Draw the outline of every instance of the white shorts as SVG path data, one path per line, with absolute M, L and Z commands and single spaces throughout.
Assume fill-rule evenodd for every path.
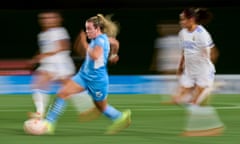
M 36 71 L 43 71 L 51 73 L 54 77 L 53 76 L 53 80 L 58 80 L 63 79 L 67 77 L 71 76 L 75 74 L 75 67 L 73 63 L 41 63 L 39 67 L 38 67 Z
M 185 72 L 180 78 L 180 85 L 186 88 L 190 88 L 195 86 L 195 85 L 205 88 L 205 87 L 209 87 L 213 85 L 214 80 L 215 76 L 215 72 L 213 71 L 207 74 L 195 75 L 196 76 L 191 75 L 187 75 Z

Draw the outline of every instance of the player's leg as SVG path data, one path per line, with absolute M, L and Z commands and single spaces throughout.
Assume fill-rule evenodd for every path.
M 51 134 L 54 133 L 55 126 L 57 121 L 62 113 L 63 113 L 66 106 L 66 100 L 72 95 L 79 92 L 84 91 L 84 86 L 80 86 L 79 84 L 75 82 L 77 75 L 76 77 L 72 77 L 74 78 L 69 80 L 68 81 L 61 89 L 57 95 L 57 98 L 56 96 L 55 100 L 52 105 L 48 111 L 48 112 L 45 119 L 46 120 L 46 124 L 48 129 L 47 133 Z
M 96 108 L 91 97 L 86 90 L 82 92 L 78 93 L 75 93 L 69 97 L 70 100 L 78 113 L 80 122 L 86 122 L 97 118 L 100 114 L 100 113 Z M 58 78 L 63 85 L 68 81 L 75 72 L 75 68 L 72 61 L 70 59 L 66 59 L 66 60 L 64 63 L 56 65 L 58 70 Z
M 193 104 L 200 105 L 205 105 L 207 104 L 207 100 L 212 90 L 212 86 L 210 87 L 203 88 L 199 87 L 201 88 L 197 87 L 196 90 L 196 95 L 192 101 Z
M 210 95 L 210 94 L 214 87 L 214 72 L 209 72 L 209 73 L 202 75 L 196 77 L 196 82 L 195 95 L 192 101 L 193 105 L 194 104 L 200 105 L 207 100 Z
M 179 82 L 179 87 L 175 95 L 172 96 L 174 103 L 179 104 L 184 104 L 189 103 L 189 102 L 192 98 L 193 92 L 194 92 L 193 90 L 195 85 L 194 84 L 194 78 L 188 75 L 184 74 L 180 77 Z
M 108 118 L 113 121 L 113 122 L 112 126 L 109 127 L 107 132 L 105 133 L 108 134 L 114 134 L 129 126 L 131 121 L 131 111 L 129 110 L 127 110 L 123 112 L 120 111 L 111 105 L 107 103 L 107 97 L 108 89 L 107 91 L 108 83 L 104 82 L 90 82 L 89 88 L 89 92 L 90 94 L 93 98 L 96 106 L 102 114 L 106 116 Z
M 35 104 L 36 110 L 36 112 L 29 113 L 29 116 L 32 117 L 43 117 L 48 106 L 49 100 L 48 90 L 51 82 L 56 81 L 61 81 L 59 82 L 63 84 L 74 74 L 75 70 L 75 69 L 72 63 L 66 61 L 66 63 L 47 63 L 49 64 L 43 63 L 36 71 L 36 76 L 34 80 L 33 87 L 33 100 Z
M 101 114 L 101 113 L 96 107 L 91 96 L 88 93 L 88 91 L 85 91 L 71 95 L 70 100 L 72 103 L 74 107 L 75 107 L 79 117 L 79 121 L 82 122 L 88 122 L 97 119 Z
M 215 108 L 209 105 L 208 106 L 190 105 L 191 106 L 187 107 L 187 113 L 186 124 L 184 130 L 185 131 L 181 134 L 184 136 L 215 136 L 219 135 L 223 132 L 224 128 L 224 125 L 220 119 Z
M 208 105 L 204 105 L 202 104 L 204 100 L 208 97 L 212 89 L 213 79 L 209 79 L 208 75 L 205 77 L 198 77 L 196 80 L 196 85 L 195 87 L 196 95 L 193 100 L 193 105 L 190 105 L 187 109 L 188 113 L 186 126 L 185 131 L 182 135 L 189 136 L 205 136 L 218 135 L 222 133 L 224 129 L 224 125 L 221 121 L 216 111 L 213 106 Z
M 172 97 L 172 101 L 176 104 L 185 104 L 189 103 L 189 102 L 192 98 L 192 94 L 193 90 L 192 87 L 188 88 L 189 87 L 180 86 L 180 87 L 177 94 L 173 95 Z
M 131 122 L 131 112 L 132 111 L 128 110 L 122 112 L 118 110 L 114 107 L 112 105 L 108 104 L 106 99 L 102 101 L 96 101 L 95 103 L 97 108 L 108 118 L 113 121 L 113 123 L 108 129 L 106 132 L 106 134 L 115 134 L 120 131 L 129 126 Z
M 38 118 L 42 118 L 44 115 L 46 111 L 50 97 L 48 93 L 48 87 L 50 83 L 51 79 L 51 75 L 47 72 L 43 71 L 38 71 L 35 76 L 34 79 L 32 88 L 33 94 L 32 93 L 33 102 L 35 106 L 36 110 L 37 111 L 28 113 L 28 116 L 34 118 L 32 117 Z
M 93 120 L 99 117 L 101 113 L 99 111 L 95 106 L 92 99 L 89 95 L 87 91 L 82 91 L 84 92 L 76 93 L 75 93 L 69 97 L 69 98 L 73 105 L 76 109 L 78 113 L 80 122 L 85 122 Z M 60 64 L 58 65 L 59 69 L 60 70 L 59 75 L 62 79 L 62 83 L 64 84 L 66 79 L 70 79 L 68 77 L 69 75 L 73 75 L 75 71 L 75 68 L 72 61 L 69 58 L 64 64 Z M 81 82 L 80 85 L 82 85 Z

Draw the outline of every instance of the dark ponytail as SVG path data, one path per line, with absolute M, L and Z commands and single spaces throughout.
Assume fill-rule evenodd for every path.
M 213 16 L 211 12 L 206 8 L 196 8 L 190 7 L 192 8 L 188 8 L 183 11 L 184 14 L 186 18 L 189 18 L 187 19 L 194 17 L 196 22 L 196 23 L 201 24 L 207 24 L 211 21 Z

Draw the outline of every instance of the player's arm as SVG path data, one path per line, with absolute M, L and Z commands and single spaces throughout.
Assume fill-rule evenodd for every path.
M 182 50 L 182 55 L 180 59 L 179 65 L 177 71 L 177 75 L 181 75 L 183 73 L 184 67 L 184 61 L 185 61 L 183 52 Z
M 203 34 L 199 35 L 199 42 L 201 46 L 203 49 L 203 55 L 207 57 L 209 57 L 209 53 L 210 55 L 210 60 L 213 61 L 211 62 L 215 64 L 218 58 L 219 54 L 219 52 L 217 48 L 214 43 L 210 34 L 205 32 L 206 33 L 201 33 Z
M 63 40 L 59 40 L 55 42 L 57 46 L 58 47 L 54 50 L 56 51 L 50 51 L 52 52 L 43 53 L 47 56 L 51 56 L 56 54 L 62 51 L 69 50 L 70 46 L 70 41 L 67 39 L 61 39 Z
M 117 62 L 119 59 L 118 53 L 119 51 L 119 41 L 115 38 L 111 37 L 107 38 L 109 39 L 110 47 L 110 49 L 109 62 L 113 64 L 117 63 Z
M 101 46 L 97 45 L 96 46 L 91 49 L 92 48 L 87 48 L 87 51 L 89 55 L 93 60 L 97 60 L 103 53 L 103 48 Z
M 183 73 L 185 65 L 184 67 L 185 60 L 184 55 L 184 48 L 182 44 L 183 42 L 183 38 L 182 31 L 180 31 L 178 35 L 179 37 L 179 41 L 180 39 L 179 44 L 180 42 L 180 47 L 182 48 L 182 52 L 180 60 L 176 74 L 177 74 L 177 76 L 181 75 Z
M 84 31 L 80 31 L 80 32 L 74 44 L 74 50 L 77 51 L 79 55 L 84 55 L 85 57 L 85 53 L 88 52 L 89 56 L 94 60 L 98 59 L 102 54 L 103 52 L 103 48 L 99 45 L 97 45 L 91 49 L 88 44 L 86 34 Z
M 40 55 L 37 55 L 36 59 L 39 61 L 40 60 L 43 58 L 47 57 L 52 56 L 62 51 L 69 50 L 70 46 L 70 41 L 67 39 L 61 39 L 63 40 L 59 40 L 54 43 L 58 46 L 57 47 L 54 51 L 38 54 Z
M 83 57 L 85 57 L 87 48 L 88 48 L 88 44 L 85 32 L 82 30 L 78 35 L 74 43 L 73 48 L 75 52 L 79 55 Z
M 111 48 L 110 55 L 117 55 L 119 50 L 119 41 L 115 38 L 111 37 L 107 38 L 109 39 L 110 46 Z
M 213 48 L 212 46 L 210 53 L 210 57 L 211 61 L 215 64 L 216 63 L 219 56 L 219 50 L 214 46 Z
M 97 45 L 91 49 L 89 47 L 87 40 L 86 33 L 83 31 L 82 30 L 79 34 L 78 39 L 77 37 L 77 42 L 75 44 L 75 48 L 80 54 L 88 52 L 89 56 L 94 60 L 96 60 L 101 56 L 103 52 L 103 48 L 101 46 Z

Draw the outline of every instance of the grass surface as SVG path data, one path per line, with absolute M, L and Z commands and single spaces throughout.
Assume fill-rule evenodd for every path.
M 121 110 L 128 109 L 132 109 L 132 123 L 129 128 L 113 136 L 104 135 L 105 130 L 112 122 L 103 116 L 96 120 L 85 123 L 79 123 L 77 112 L 70 102 L 64 114 L 61 118 L 60 118 L 56 132 L 56 134 L 51 136 L 34 136 L 26 135 L 22 129 L 23 123 L 27 118 L 27 112 L 34 110 L 31 95 L 0 95 L 0 139 L 2 144 L 238 144 L 240 140 L 240 95 L 214 95 L 211 102 L 217 111 L 226 128 L 224 134 L 220 136 L 210 137 L 184 137 L 178 136 L 184 128 L 186 114 L 184 108 L 179 106 L 163 105 L 160 104 L 161 98 L 166 96 L 154 95 L 109 95 L 109 101 L 112 105 Z

